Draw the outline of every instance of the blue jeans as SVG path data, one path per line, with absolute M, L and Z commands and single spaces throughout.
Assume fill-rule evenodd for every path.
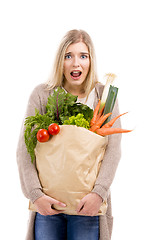
M 99 238 L 99 217 L 97 216 L 88 216 L 70 215 L 62 214 L 43 216 L 38 213 L 36 214 L 35 223 L 35 240 L 98 240 Z

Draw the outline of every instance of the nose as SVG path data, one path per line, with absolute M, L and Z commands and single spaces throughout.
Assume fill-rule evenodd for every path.
M 80 66 L 79 61 L 77 56 L 75 56 L 73 62 L 73 67 L 79 67 Z

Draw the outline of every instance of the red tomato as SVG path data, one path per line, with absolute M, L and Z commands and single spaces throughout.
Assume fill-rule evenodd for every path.
M 48 130 L 49 134 L 53 135 L 57 135 L 59 133 L 60 129 L 59 125 L 55 123 L 53 123 L 49 125 Z
M 49 140 L 49 134 L 47 130 L 45 129 L 40 129 L 37 133 L 37 140 L 40 142 L 45 142 Z

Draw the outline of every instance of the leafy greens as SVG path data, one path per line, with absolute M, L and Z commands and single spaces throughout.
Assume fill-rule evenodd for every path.
M 69 119 L 64 121 L 64 125 L 74 125 L 88 129 L 90 128 L 90 122 L 85 119 L 83 114 L 79 113 L 75 116 L 73 116 L 69 117 Z
M 60 124 L 61 124 L 71 116 L 75 116 L 79 113 L 82 113 L 87 121 L 91 120 L 91 119 L 93 116 L 93 110 L 88 107 L 87 105 L 75 102 L 77 101 L 77 96 L 75 96 L 69 93 L 66 93 L 65 90 L 64 90 L 59 87 L 54 91 L 53 95 L 50 95 L 48 99 L 48 101 L 46 107 L 47 114 L 55 119 Z
M 37 109 L 35 109 L 35 116 L 30 116 L 26 118 L 25 123 L 26 128 L 24 134 L 25 142 L 27 149 L 27 150 L 31 157 L 32 162 L 34 161 L 35 157 L 34 149 L 35 149 L 37 142 L 37 137 L 36 137 L 38 130 L 42 128 L 47 129 L 48 129 L 48 126 L 52 123 L 56 123 L 60 125 L 64 125 L 66 120 L 68 122 L 70 117 L 75 116 L 80 116 L 78 118 L 78 126 L 88 126 L 85 121 L 90 122 L 90 121 L 93 116 L 93 110 L 86 105 L 81 103 L 77 103 L 77 96 L 75 96 L 69 93 L 66 93 L 62 88 L 58 87 L 53 92 L 53 94 L 48 97 L 48 101 L 46 107 L 46 113 L 42 115 L 41 115 Z M 81 114 L 84 116 L 79 115 L 77 114 Z M 70 124 L 68 123 L 66 122 L 66 124 Z

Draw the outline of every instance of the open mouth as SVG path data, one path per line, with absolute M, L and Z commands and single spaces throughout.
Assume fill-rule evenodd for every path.
M 81 76 L 82 72 L 80 71 L 73 71 L 70 73 L 73 78 L 77 78 Z

